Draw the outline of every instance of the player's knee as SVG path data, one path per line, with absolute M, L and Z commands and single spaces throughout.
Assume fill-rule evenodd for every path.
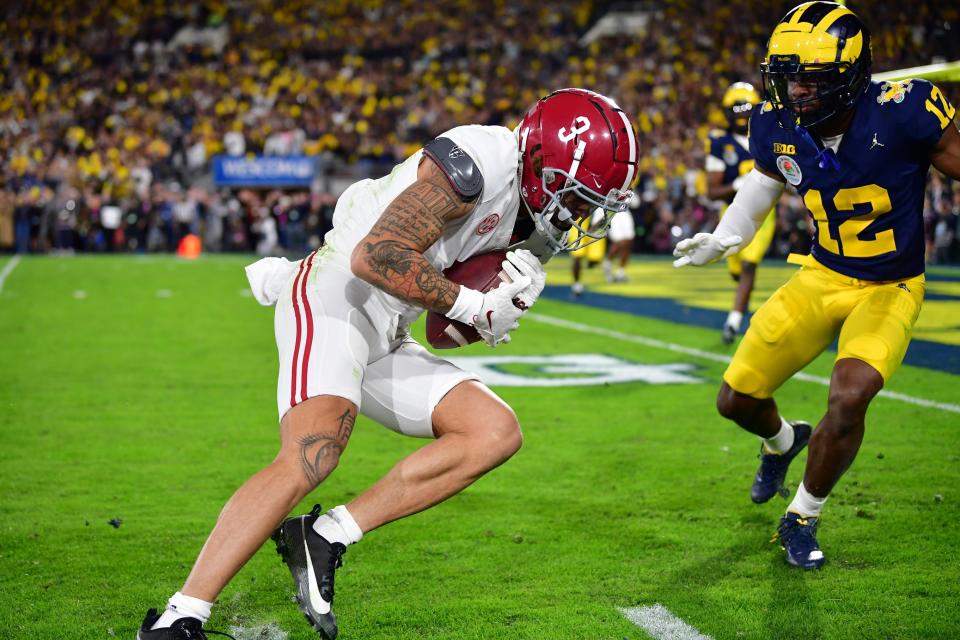
M 828 410 L 832 415 L 842 418 L 862 419 L 866 412 L 870 402 L 876 393 L 872 390 L 858 385 L 838 384 L 832 384 L 830 390 L 828 404 Z
M 725 381 L 719 390 L 716 401 L 716 407 L 721 416 L 731 420 L 735 420 L 743 414 L 746 409 L 745 404 L 747 397 L 736 393 Z
M 281 470 L 283 474 L 297 490 L 301 497 L 305 496 L 323 482 L 338 466 L 342 449 L 338 446 L 327 446 L 311 449 L 305 446 L 296 451 L 286 448 L 279 453 L 273 464 Z
M 504 408 L 484 426 L 480 449 L 485 452 L 485 456 L 494 464 L 499 464 L 510 458 L 521 448 L 523 440 L 521 428 L 514 412 L 508 408 Z
M 883 380 L 879 373 L 869 365 L 854 359 L 845 359 L 838 362 L 835 367 L 831 381 L 828 404 L 828 411 L 839 418 L 846 419 L 861 420 L 865 414 L 870 403 L 883 386 Z

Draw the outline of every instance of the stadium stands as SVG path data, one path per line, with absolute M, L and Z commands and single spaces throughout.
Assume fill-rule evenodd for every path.
M 0 246 L 25 251 L 174 251 L 184 234 L 197 233 L 208 250 L 300 253 L 322 240 L 338 192 L 353 179 L 379 174 L 441 131 L 461 123 L 515 124 L 525 107 L 553 88 L 581 85 L 614 96 L 635 119 L 643 151 L 637 250 L 667 253 L 678 238 L 714 224 L 716 212 L 702 197 L 703 139 L 710 127 L 723 124 L 717 93 L 735 79 L 760 83 L 757 70 L 769 29 L 793 3 L 713 0 L 619 4 L 583 0 L 569 3 L 436 1 L 427 5 L 411 2 L 208 1 L 198 5 L 141 0 L 101 3 L 45 1 L 6 6 L 2 25 L 0 115 L 3 189 L 0 193 Z M 960 13 L 955 2 L 937 0 L 904 9 L 901 2 L 872 2 L 854 7 L 873 28 L 876 71 L 960 58 Z M 275 189 L 269 184 L 243 189 L 213 177 L 215 156 L 316 157 L 315 174 L 309 187 Z M 960 187 L 936 176 L 930 179 L 927 212 L 931 258 L 941 261 L 960 260 L 956 230 L 960 206 Z M 780 253 L 807 242 L 807 222 L 800 203 L 785 204 L 773 250 Z M 643 17 L 624 29 L 589 30 L 612 9 Z M 960 96 L 955 85 L 946 88 L 956 104 Z

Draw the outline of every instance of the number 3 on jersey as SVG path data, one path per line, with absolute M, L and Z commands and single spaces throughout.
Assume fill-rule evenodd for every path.
M 861 237 L 876 219 L 892 210 L 892 205 L 887 190 L 874 183 L 866 186 L 839 190 L 833 199 L 833 206 L 838 212 L 854 210 L 856 205 L 868 205 L 870 209 L 869 213 L 844 220 L 838 227 L 839 238 L 835 239 L 831 236 L 828 221 L 828 216 L 823 204 L 821 194 L 818 190 L 810 189 L 804 196 L 804 202 L 816 221 L 818 229 L 817 237 L 820 245 L 826 250 L 839 255 L 856 258 L 870 258 L 897 251 L 893 229 L 876 232 L 871 240 Z

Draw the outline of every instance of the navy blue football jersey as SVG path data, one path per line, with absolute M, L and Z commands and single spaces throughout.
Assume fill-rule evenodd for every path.
M 780 176 L 797 189 L 816 224 L 811 254 L 824 266 L 848 276 L 871 281 L 900 280 L 924 273 L 923 202 L 929 156 L 956 112 L 939 89 L 927 81 L 914 79 L 893 83 L 874 81 L 857 104 L 851 125 L 842 137 L 836 153 L 839 169 L 820 168 L 815 144 L 795 131 L 780 127 L 775 111 L 766 103 L 751 115 L 750 150 L 757 164 L 768 172 Z
M 713 157 L 723 162 L 724 166 L 721 184 L 726 185 L 732 184 L 736 178 L 747 174 L 753 166 L 753 159 L 748 149 L 744 148 L 728 130 L 727 132 L 710 135 L 708 154 Z

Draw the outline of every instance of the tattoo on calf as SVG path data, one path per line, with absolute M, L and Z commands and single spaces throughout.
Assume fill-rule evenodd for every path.
M 318 485 L 333 471 L 341 454 L 347 443 L 352 432 L 356 415 L 347 410 L 337 419 L 339 423 L 337 434 L 333 436 L 316 433 L 303 436 L 297 441 L 302 469 L 307 480 L 314 486 Z

